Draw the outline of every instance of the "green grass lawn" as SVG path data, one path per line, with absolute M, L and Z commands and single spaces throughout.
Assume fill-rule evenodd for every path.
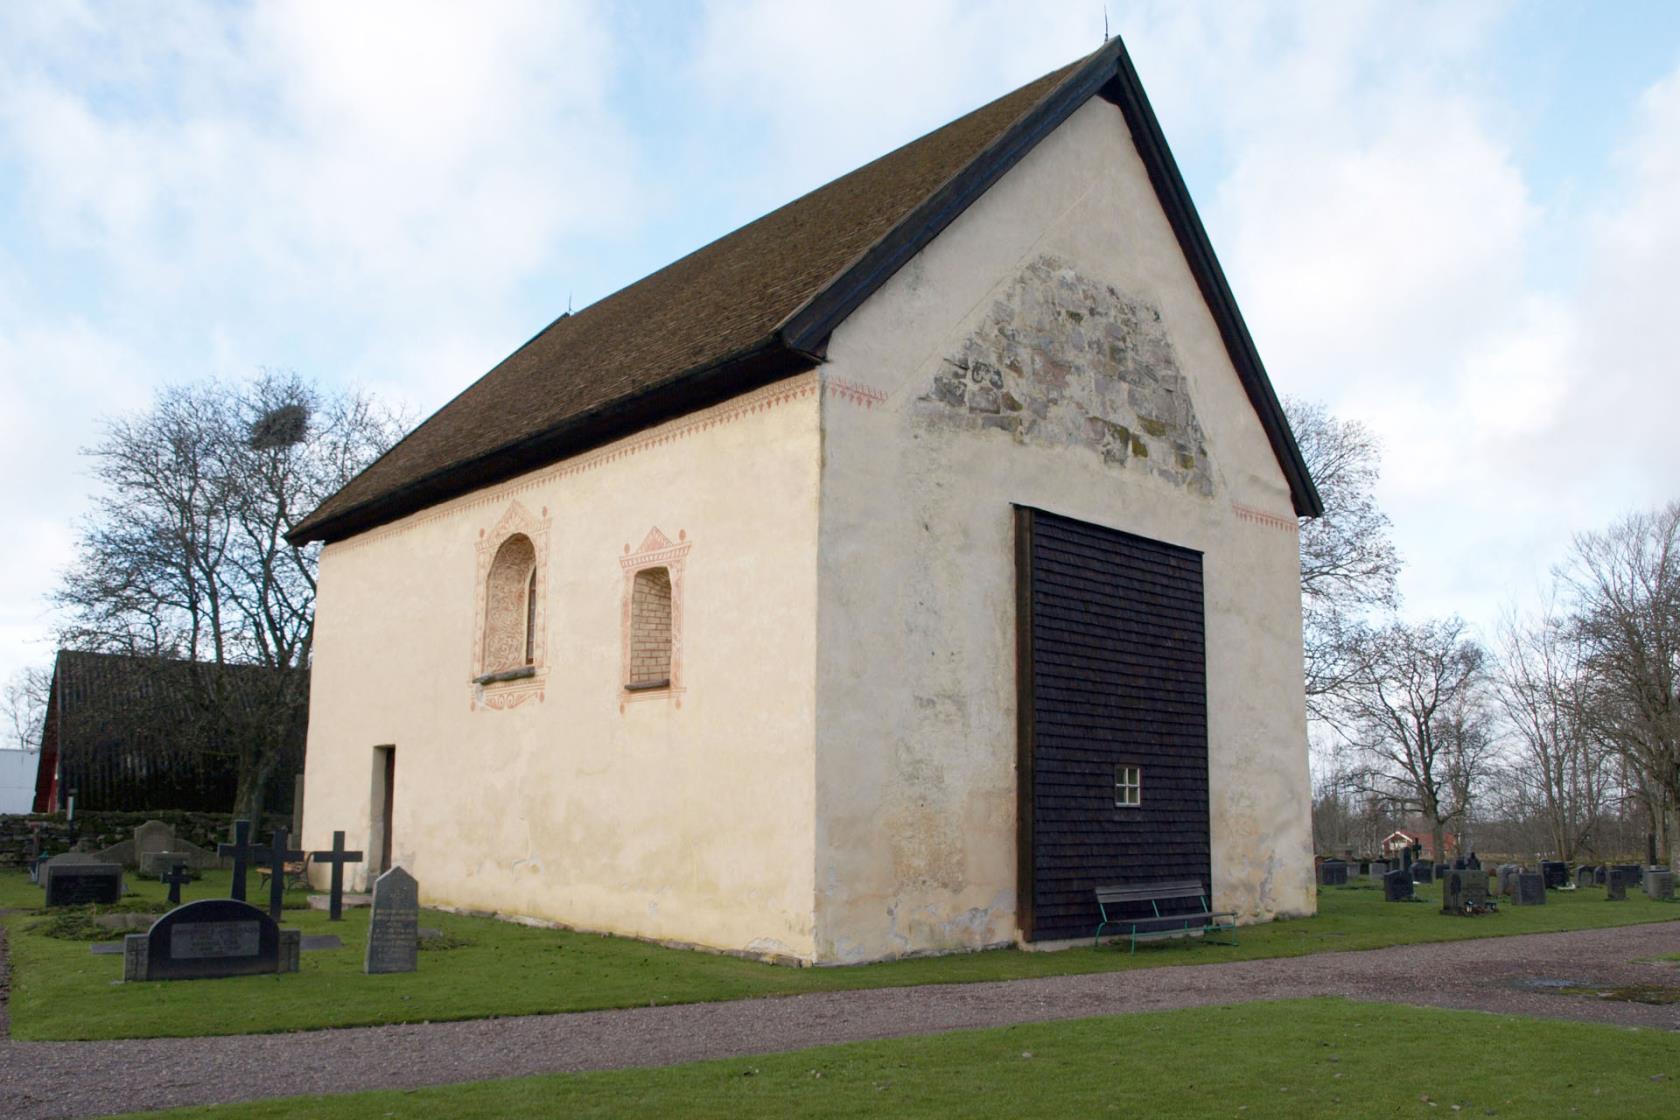
M 38 914 L 14 913 L 7 917 L 13 969 L 11 1000 L 12 1034 L 17 1039 L 90 1039 L 207 1035 L 517 1015 L 797 994 L 817 991 L 994 980 L 1167 965 L 1192 964 L 1679 919 L 1680 905 L 1651 902 L 1633 891 L 1625 902 L 1607 903 L 1601 891 L 1552 892 L 1547 904 L 1473 919 L 1440 915 L 1437 903 L 1387 904 L 1376 888 L 1325 889 L 1317 916 L 1242 929 L 1238 948 L 1169 941 L 1141 947 L 1134 957 L 1112 947 L 1041 953 L 1001 950 L 843 968 L 789 968 L 707 953 L 662 948 L 627 939 L 541 929 L 427 910 L 421 924 L 442 929 L 458 947 L 421 954 L 416 974 L 366 976 L 361 971 L 368 911 L 347 910 L 345 922 L 330 923 L 322 911 L 290 910 L 284 923 L 308 933 L 338 933 L 345 948 L 302 954 L 300 974 L 122 985 L 120 956 L 93 956 L 87 943 L 54 939 L 28 928 L 42 920 Z M 20 874 L 0 874 L 0 908 L 39 905 L 41 893 Z M 185 890 L 186 900 L 226 894 L 227 872 L 217 872 Z M 162 885 L 128 877 L 141 898 L 163 899 Z
M 952 1033 L 653 1069 L 547 1076 L 408 1091 L 302 1098 L 147 1114 L 265 1120 L 354 1117 L 454 1120 L 522 1115 L 560 1116 L 807 1117 L 1087 1116 L 1280 1118 L 1468 1116 L 1670 1118 L 1680 1114 L 1680 1039 L 1671 1033 L 1332 1000 L 1313 1000 L 1140 1014 Z

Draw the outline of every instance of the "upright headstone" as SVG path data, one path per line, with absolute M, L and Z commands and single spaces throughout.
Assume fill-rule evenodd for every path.
M 1346 886 L 1348 881 L 1348 864 L 1338 860 L 1327 860 L 1320 864 L 1318 870 L 1320 884 L 1326 886 Z
M 1652 900 L 1671 901 L 1675 898 L 1675 873 L 1665 869 L 1655 869 L 1647 872 L 1646 885 L 1646 893 Z
M 331 866 L 329 901 L 329 920 L 335 921 L 342 920 L 343 882 L 344 867 L 348 863 L 360 863 L 363 859 L 362 851 L 345 851 L 345 832 L 336 829 L 333 834 L 333 847 L 329 850 L 312 852 L 311 857 L 317 864 L 327 863 Z
M 161 881 L 169 886 L 168 901 L 173 906 L 179 906 L 181 902 L 180 890 L 183 885 L 192 879 L 184 862 L 177 862 L 171 868 L 169 872 L 161 877 Z
M 270 868 L 270 916 L 277 924 L 280 919 L 283 907 L 286 879 L 286 863 L 304 859 L 304 851 L 289 848 L 288 828 L 278 827 L 273 831 L 270 848 L 258 853 L 257 860 Z
M 1434 881 L 1434 865 L 1427 861 L 1418 861 L 1413 864 L 1411 870 L 1414 883 L 1429 884 Z
M 1632 880 L 1630 874 L 1619 868 L 1612 868 L 1607 871 L 1605 883 L 1607 900 L 1625 900 L 1627 888 Z
M 1375 880 L 1382 880 L 1388 872 L 1389 866 L 1386 861 L 1374 861 L 1369 864 L 1369 877 Z
M 1517 905 L 1542 905 L 1546 903 L 1546 885 L 1544 876 L 1538 872 L 1519 872 L 1515 878 L 1514 891 L 1514 900 Z
M 1575 883 L 1578 888 L 1593 886 L 1595 882 L 1594 868 L 1590 865 L 1579 865 L 1575 873 Z
M 1442 913 L 1463 914 L 1486 910 L 1488 902 L 1488 878 L 1486 872 L 1467 869 L 1455 869 L 1442 875 Z
M 260 850 L 250 844 L 251 822 L 243 819 L 234 821 L 234 843 L 218 843 L 217 850 L 218 856 L 231 859 L 233 863 L 233 872 L 230 897 L 235 900 L 244 901 L 247 896 L 247 869 Z
M 1414 894 L 1411 870 L 1398 868 L 1387 873 L 1384 877 L 1384 885 L 1385 901 L 1394 902 L 1410 900 Z
M 145 934 L 130 934 L 125 940 L 124 979 L 133 981 L 208 978 L 297 971 L 300 938 L 297 930 L 281 930 L 265 912 L 244 902 L 227 899 L 205 899 L 185 904 L 160 917 Z
M 1569 882 L 1569 867 L 1565 861 L 1545 860 L 1540 862 L 1540 871 L 1547 889 L 1560 889 L 1566 887 Z
M 111 904 L 120 901 L 124 890 L 121 865 L 101 862 L 83 853 L 72 852 L 53 857 L 42 866 L 41 880 L 45 890 L 45 905 L 49 907 L 93 904 Z
M 1497 893 L 1502 897 L 1514 895 L 1516 890 L 1516 877 L 1521 869 L 1519 865 L 1507 863 L 1499 865 L 1496 869 L 1497 885 Z
M 364 969 L 368 974 L 410 972 L 416 970 L 419 935 L 418 919 L 419 915 L 417 881 L 399 866 L 380 875 L 374 884 Z
M 1412 848 L 1408 845 L 1402 847 L 1401 852 L 1401 861 L 1400 865 L 1403 870 L 1409 871 L 1413 865 L 1414 861 Z
M 133 838 L 133 863 L 143 871 L 147 870 L 147 857 L 155 853 L 160 853 L 170 850 L 174 840 L 174 830 L 172 826 L 158 820 L 148 820 L 134 829 Z

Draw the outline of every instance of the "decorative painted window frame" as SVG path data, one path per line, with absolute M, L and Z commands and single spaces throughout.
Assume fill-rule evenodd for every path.
M 654 525 L 635 550 L 627 543 L 619 560 L 623 575 L 621 614 L 620 712 L 624 713 L 629 703 L 668 699 L 676 708 L 680 708 L 685 687 L 683 683 L 683 634 L 684 570 L 687 556 L 692 546 L 684 530 L 679 530 L 678 541 L 674 543 Z M 667 568 L 671 587 L 671 646 L 669 684 L 659 688 L 631 688 L 632 609 L 636 573 L 657 566 Z
M 493 528 L 481 529 L 476 546 L 475 622 L 472 634 L 470 701 L 472 709 L 504 710 L 514 708 L 533 698 L 540 703 L 544 698 L 548 668 L 546 645 L 548 585 L 547 573 L 551 519 L 545 505 L 539 515 L 532 515 L 518 500 L 512 500 Z M 488 580 L 491 566 L 503 543 L 518 533 L 530 538 L 535 554 L 535 569 L 537 576 L 536 603 L 532 644 L 532 665 L 495 675 L 500 679 L 485 681 L 484 653 L 488 605 Z

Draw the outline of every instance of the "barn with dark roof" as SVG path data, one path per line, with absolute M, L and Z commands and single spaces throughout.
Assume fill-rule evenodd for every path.
M 1090 935 L 1096 885 L 1196 879 L 1246 921 L 1311 911 L 1313 897 L 1295 525 L 1320 505 L 1277 399 L 1131 63 L 1118 40 L 547 326 L 307 518 L 293 539 L 323 541 L 305 811 L 309 846 L 344 828 L 371 856 L 366 874 L 400 862 L 418 877 L 428 902 L 783 959 L 830 964 Z

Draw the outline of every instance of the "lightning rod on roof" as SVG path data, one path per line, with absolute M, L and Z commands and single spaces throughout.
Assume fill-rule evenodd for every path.
M 1105 43 L 1110 39 L 1109 29 L 1108 12 L 1107 14 L 1106 3 L 1103 7 L 1103 23 L 1104 27 L 1103 38 L 1103 43 Z

